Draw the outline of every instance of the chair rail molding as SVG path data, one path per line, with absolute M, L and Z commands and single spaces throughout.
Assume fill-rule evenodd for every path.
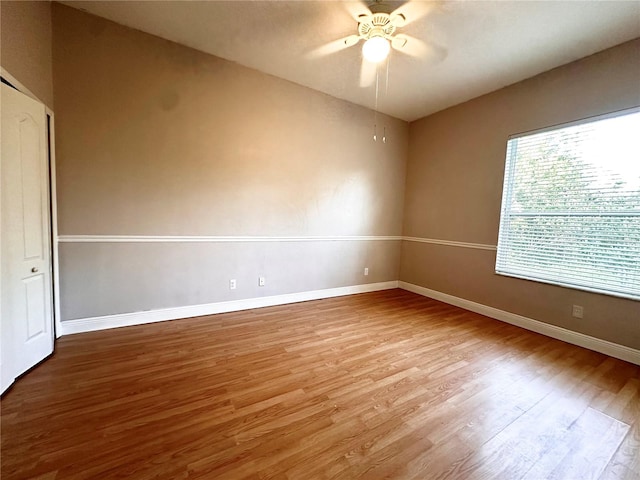
M 253 242 L 309 242 L 332 241 L 395 241 L 402 240 L 403 236 L 285 236 L 217 236 L 195 235 L 60 235 L 57 242 L 64 243 L 142 243 L 149 242 L 172 243 L 191 243 L 195 242 L 214 243 Z

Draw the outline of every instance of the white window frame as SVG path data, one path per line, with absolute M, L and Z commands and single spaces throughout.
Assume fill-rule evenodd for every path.
M 505 162 L 505 168 L 496 261 L 495 273 L 504 276 L 517 278 L 581 290 L 636 300 L 640 300 L 640 291 L 631 293 L 616 291 L 595 287 L 581 279 L 577 279 L 573 282 L 562 281 L 555 279 L 550 275 L 546 277 L 527 270 L 508 265 L 503 256 L 508 255 L 508 251 L 511 247 L 510 222 L 514 216 L 535 216 L 531 212 L 510 212 L 512 198 L 516 175 L 517 139 L 532 135 L 564 129 L 568 127 L 590 123 L 640 112 L 640 106 L 587 118 L 512 135 L 508 138 Z M 625 211 L 605 212 L 590 215 L 611 217 L 625 215 L 640 217 L 640 209 L 630 209 Z M 564 212 L 554 212 L 553 215 L 580 216 L 586 216 L 591 214 L 574 214 L 570 211 Z M 549 212 L 538 212 L 538 216 L 551 216 Z

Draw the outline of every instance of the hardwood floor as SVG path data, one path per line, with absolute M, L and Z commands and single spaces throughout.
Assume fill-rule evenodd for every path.
M 99 479 L 120 478 L 313 479 L 318 478 L 481 479 L 636 479 L 640 478 L 640 367 L 400 290 L 388 291 L 63 337 L 57 342 L 55 355 L 18 381 L 1 400 L 1 479 Z

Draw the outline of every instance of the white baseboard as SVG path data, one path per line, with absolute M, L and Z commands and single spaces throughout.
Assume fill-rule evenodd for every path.
M 608 355 L 640 366 L 640 350 L 617 344 L 536 320 L 475 302 L 406 282 L 400 281 L 398 286 L 403 289 L 427 297 L 447 303 L 495 319 L 569 343 Z
M 60 322 L 61 335 L 66 335 L 136 325 L 193 317 L 265 307 L 354 294 L 397 288 L 399 281 L 390 281 L 375 283 L 279 295 L 238 300 L 153 310 L 77 319 Z

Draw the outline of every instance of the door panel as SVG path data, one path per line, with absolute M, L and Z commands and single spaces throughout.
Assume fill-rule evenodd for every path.
M 24 300 L 27 306 L 27 341 L 31 342 L 39 335 L 47 333 L 45 286 L 43 275 L 29 278 L 24 281 L 24 287 L 25 295 Z
M 0 176 L 1 184 L 1 205 L 2 215 L 0 245 L 0 259 L 2 266 L 0 289 L 1 295 L 0 344 L 1 350 L 0 387 L 3 392 L 14 379 L 53 352 L 53 323 L 52 308 L 49 189 L 46 113 L 43 105 L 2 83 L 1 134 L 2 139 Z
M 43 147 L 40 143 L 42 139 L 36 122 L 31 115 L 23 114 L 18 123 L 19 137 L 19 148 L 21 159 L 20 167 L 22 184 L 23 224 L 24 251 L 23 260 L 36 259 L 43 260 L 43 223 L 42 200 L 43 189 L 41 184 L 42 174 L 42 164 L 41 155 Z

